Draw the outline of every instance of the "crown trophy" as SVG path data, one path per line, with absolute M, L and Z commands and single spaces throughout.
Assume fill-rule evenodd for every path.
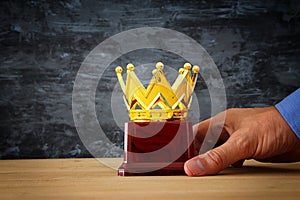
M 147 88 L 145 88 L 136 75 L 134 71 L 134 64 L 127 64 L 127 70 L 126 85 L 121 74 L 123 70 L 120 66 L 116 67 L 116 73 L 122 90 L 124 95 L 124 99 L 128 112 L 131 121 L 125 123 L 124 148 L 124 160 L 118 171 L 118 176 L 145 175 L 184 175 L 184 162 L 193 157 L 194 150 L 193 143 L 192 122 L 187 120 L 188 110 L 192 100 L 192 95 L 198 75 L 199 70 L 199 66 L 193 66 L 189 63 L 184 64 L 184 67 L 179 69 L 179 75 L 171 87 L 163 72 L 164 64 L 158 61 L 155 68 L 152 72 L 153 76 Z M 190 71 L 192 67 L 193 74 Z

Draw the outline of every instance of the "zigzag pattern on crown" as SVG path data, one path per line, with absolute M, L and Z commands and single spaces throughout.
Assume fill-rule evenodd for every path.
M 151 121 L 182 120 L 187 118 L 188 110 L 192 100 L 192 95 L 198 75 L 199 69 L 196 65 L 192 67 L 190 63 L 185 63 L 183 68 L 180 68 L 178 76 L 172 86 L 170 84 L 167 80 L 163 72 L 164 65 L 160 62 L 158 62 L 155 69 L 151 72 L 153 76 L 147 88 L 145 88 L 136 75 L 134 71 L 134 64 L 127 64 L 127 70 L 126 85 L 123 79 L 122 74 L 123 70 L 121 66 L 116 67 L 116 73 L 122 90 L 124 95 L 124 101 L 128 109 L 130 120 L 135 121 Z M 192 76 L 190 70 L 192 68 L 193 74 Z

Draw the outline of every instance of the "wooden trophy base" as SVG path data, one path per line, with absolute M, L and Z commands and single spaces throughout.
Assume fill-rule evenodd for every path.
M 124 161 L 118 170 L 118 175 L 121 176 L 158 175 L 184 175 L 184 162 L 193 157 L 193 150 L 194 152 L 193 142 L 192 123 L 189 121 L 171 121 L 169 122 L 129 122 L 125 123 L 124 150 Z

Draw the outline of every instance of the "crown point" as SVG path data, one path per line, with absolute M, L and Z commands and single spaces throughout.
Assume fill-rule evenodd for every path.
M 165 65 L 161 62 L 157 62 L 156 67 L 156 69 L 161 70 L 163 70 L 164 66 Z
M 195 65 L 194 65 L 192 69 L 192 70 L 194 73 L 198 73 L 200 69 L 199 70 L 199 66 Z
M 115 69 L 116 73 L 122 73 L 123 71 L 122 67 L 121 66 L 117 66 Z
M 190 70 L 191 68 L 191 64 L 189 63 L 185 63 L 184 65 L 184 69 Z
M 127 70 L 132 71 L 134 70 L 134 65 L 130 63 L 128 64 L 127 65 Z

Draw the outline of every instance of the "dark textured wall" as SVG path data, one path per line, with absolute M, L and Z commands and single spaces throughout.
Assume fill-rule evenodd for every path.
M 11 1 L 0 2 L 0 53 L 0 158 L 72 157 L 86 157 L 91 156 L 81 142 L 77 134 L 72 117 L 72 90 L 76 74 L 84 58 L 94 47 L 107 38 L 122 31 L 139 27 L 152 26 L 168 28 L 182 32 L 199 42 L 209 53 L 219 68 L 226 88 L 228 107 L 259 107 L 272 105 L 300 86 L 300 4 L 297 0 L 275 1 L 260 1 L 256 0 L 240 1 L 157 1 L 146 0 L 124 1 L 119 0 L 111 1 L 87 1 L 83 0 L 57 1 L 44 0 L 20 1 Z M 108 114 L 100 112 L 102 117 L 103 129 L 117 145 L 122 146 L 122 132 L 111 123 Z M 209 116 L 209 98 L 205 85 L 199 83 L 196 89 L 196 93 L 203 94 L 199 100 L 203 106 L 201 120 Z M 100 83 L 104 85 L 99 93 L 109 94 L 117 80 L 113 78 L 106 82 Z M 103 156 L 121 156 L 120 152 L 111 151 L 111 147 L 102 144 Z M 108 77 L 115 77 L 112 70 Z

